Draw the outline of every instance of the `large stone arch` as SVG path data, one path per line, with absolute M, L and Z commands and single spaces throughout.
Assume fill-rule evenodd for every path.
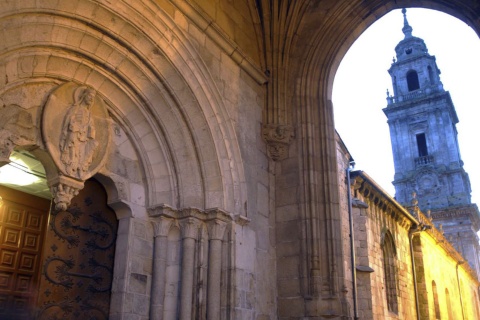
M 82 0 L 71 4 L 50 3 L 46 2 L 30 6 L 28 1 L 3 5 L 1 19 L 4 40 L 1 46 L 2 92 L 33 82 L 54 83 L 72 82 L 93 87 L 108 106 L 110 115 L 125 131 L 133 143 L 142 166 L 145 185 L 145 198 L 142 204 L 148 207 L 164 203 L 174 207 L 221 208 L 230 212 L 240 212 L 245 187 L 238 146 L 228 115 L 223 106 L 222 100 L 204 65 L 182 33 L 162 10 L 152 3 L 136 3 L 129 7 L 121 1 L 109 7 L 93 1 Z
M 286 158 L 273 159 L 282 163 L 276 188 L 277 194 L 284 195 L 297 193 L 296 199 L 287 203 L 284 198 L 276 202 L 276 212 L 281 214 L 281 219 L 277 219 L 276 226 L 282 236 L 277 237 L 277 282 L 279 292 L 290 292 L 278 298 L 280 305 L 283 301 L 295 304 L 300 311 L 295 313 L 290 309 L 279 307 L 279 316 L 315 316 L 334 317 L 348 314 L 349 307 L 344 295 L 348 286 L 348 276 L 342 266 L 346 248 L 342 236 L 342 219 L 340 211 L 338 177 L 335 152 L 335 130 L 331 96 L 334 77 L 341 60 L 354 41 L 375 21 L 391 10 L 404 7 L 422 7 L 444 11 L 461 19 L 474 28 L 478 35 L 480 28 L 480 22 L 477 4 L 454 1 L 447 3 L 440 1 L 407 1 L 399 3 L 395 1 L 306 1 L 278 3 L 273 1 L 262 1 L 258 13 L 273 31 L 267 34 L 267 50 L 269 45 L 275 50 L 282 53 L 281 59 L 267 61 L 267 69 L 271 68 L 274 75 L 269 84 L 272 100 L 268 103 L 264 122 L 273 127 L 291 126 L 295 133 L 295 138 L 291 140 Z M 300 266 L 293 272 L 286 268 L 282 262 L 287 260 Z M 296 291 L 291 290 L 291 277 L 298 279 L 300 286 Z M 276 21 L 268 15 L 276 10 L 283 15 Z M 287 246 L 296 246 L 296 254 L 285 253 Z M 285 176 L 289 177 L 289 185 L 282 183 Z M 272 144 L 278 142 L 267 138 L 267 143 Z M 287 115 L 283 120 L 275 114 Z M 291 178 L 294 171 L 298 174 L 297 178 Z M 268 37 L 275 39 L 269 44 Z M 291 229 L 296 231 L 295 237 Z

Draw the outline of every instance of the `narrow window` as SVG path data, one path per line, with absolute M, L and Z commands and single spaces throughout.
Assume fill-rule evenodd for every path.
M 435 84 L 435 80 L 432 68 L 433 67 L 429 66 L 427 67 L 428 71 L 429 79 L 431 85 Z
M 419 157 L 424 157 L 428 155 L 428 151 L 426 141 L 425 133 L 421 133 L 416 135 L 416 140 L 417 144 L 418 152 Z
M 446 301 L 447 305 L 448 319 L 450 320 L 454 320 L 452 309 L 448 288 L 446 288 L 445 291 Z
M 437 287 L 435 281 L 432 281 L 432 288 L 434 303 L 434 311 L 435 311 L 434 315 L 436 320 L 440 320 L 441 319 L 440 312 L 439 302 L 438 298 Z
M 473 297 L 475 301 L 474 302 L 477 318 L 478 319 L 480 319 L 480 312 L 478 304 L 478 297 L 477 292 L 474 291 L 474 297 Z
M 396 251 L 394 242 L 393 238 L 389 232 L 387 231 L 384 235 L 382 252 L 383 250 L 384 268 L 384 272 L 386 293 L 388 310 L 395 313 L 398 313 L 397 288 L 397 281 L 396 258 Z
M 413 91 L 419 89 L 419 81 L 417 72 L 413 70 L 412 70 L 407 73 L 407 81 L 408 89 L 409 91 Z

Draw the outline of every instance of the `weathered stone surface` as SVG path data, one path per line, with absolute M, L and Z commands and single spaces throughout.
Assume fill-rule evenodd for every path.
M 398 6 L 397 1 L 272 1 L 186 0 L 114 1 L 92 0 L 52 1 L 0 1 L 0 108 L 17 107 L 11 120 L 5 111 L 0 120 L 1 165 L 8 162 L 9 153 L 15 148 L 30 151 L 45 168 L 47 180 L 58 182 L 70 178 L 79 189 L 84 179 L 96 178 L 108 193 L 108 203 L 119 219 L 111 293 L 109 319 L 319 319 L 323 316 L 352 319 L 352 270 L 350 248 L 346 173 L 350 156 L 335 136 L 331 90 L 334 74 L 345 51 L 365 29 L 379 17 Z M 360 183 L 351 188 L 361 202 L 354 206 L 356 261 L 375 270 L 372 274 L 358 273 L 360 316 L 367 319 L 411 319 L 415 317 L 408 234 L 411 219 L 378 190 L 363 195 Z M 436 280 L 439 299 L 445 302 L 447 285 L 453 310 L 458 315 L 457 288 L 451 277 L 459 257 L 437 242 L 443 239 L 438 231 L 422 232 L 420 245 L 415 248 L 421 287 L 421 310 L 432 313 L 431 281 Z M 62 125 L 70 106 L 74 104 L 74 88 L 89 88 L 95 92 L 93 110 L 102 104 L 101 121 L 84 128 L 96 129 L 94 155 L 79 147 L 82 163 L 72 167 L 61 153 Z M 384 289 L 381 235 L 388 228 L 397 244 L 399 311 L 397 315 L 388 314 Z M 478 11 L 474 4 L 452 0 L 446 9 L 444 0 L 411 3 L 452 12 L 479 32 L 480 22 L 470 14 Z M 458 266 L 465 302 L 465 314 L 474 314 L 475 282 L 465 263 Z M 436 257 L 446 269 L 448 284 L 439 279 L 443 267 L 428 267 Z M 168 219 L 169 224 L 158 230 L 159 219 Z M 210 227 L 217 218 L 222 227 Z M 56 93 L 61 103 L 51 104 Z M 185 226 L 188 220 L 194 221 L 192 229 Z M 456 187 L 463 177 L 452 179 Z M 69 87 L 62 95 L 56 89 Z

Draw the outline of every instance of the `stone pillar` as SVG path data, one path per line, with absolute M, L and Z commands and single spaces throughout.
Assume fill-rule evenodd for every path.
M 226 227 L 226 223 L 220 220 L 216 219 L 209 222 L 208 226 L 209 238 L 209 254 L 208 277 L 207 313 L 207 318 L 210 320 L 220 320 L 220 312 L 221 268 L 221 255 L 223 235 Z
M 198 223 L 196 219 L 192 218 L 187 218 L 182 223 L 183 252 L 182 261 L 181 289 L 180 320 L 190 320 L 192 312 L 192 303 L 193 285 L 195 242 L 198 230 Z
M 155 320 L 159 320 L 163 318 L 163 309 L 165 290 L 166 263 L 167 259 L 168 239 L 168 233 L 173 221 L 173 219 L 162 217 L 156 221 L 152 222 L 154 230 L 154 246 L 153 261 L 152 284 L 150 306 L 150 319 Z

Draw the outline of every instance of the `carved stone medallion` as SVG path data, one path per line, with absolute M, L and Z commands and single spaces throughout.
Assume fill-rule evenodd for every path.
M 110 142 L 110 132 L 107 109 L 104 102 L 91 87 L 79 85 L 70 82 L 62 85 L 52 92 L 46 103 L 43 114 L 42 134 L 47 148 L 56 165 L 62 174 L 75 179 L 84 181 L 94 175 L 103 165 Z

